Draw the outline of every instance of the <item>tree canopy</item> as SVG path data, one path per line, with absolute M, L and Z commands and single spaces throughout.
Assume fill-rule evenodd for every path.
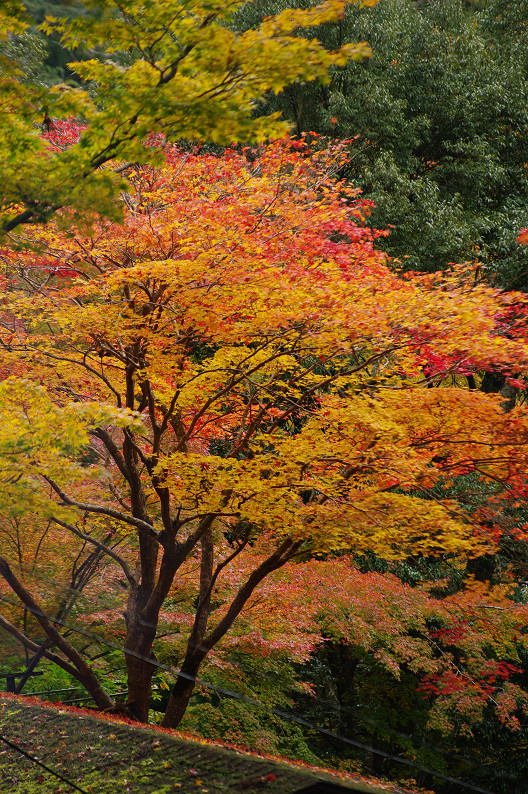
M 337 1 L 293 11 L 263 3 L 169 2 L 144 5 L 101 2 L 44 25 L 43 35 L 78 53 L 76 80 L 48 88 L 38 74 L 38 42 L 15 2 L 2 7 L 2 91 L 11 111 L 0 123 L 5 146 L 0 329 L 0 628 L 26 651 L 26 676 L 41 663 L 49 680 L 66 682 L 98 706 L 146 722 L 156 712 L 163 723 L 305 759 L 357 765 L 372 755 L 372 771 L 397 776 L 397 759 L 421 765 L 421 785 L 430 785 L 430 767 L 486 785 L 493 774 L 500 794 L 523 778 L 523 759 L 513 768 L 488 747 L 519 755 L 528 727 L 526 619 L 527 422 L 524 393 L 528 356 L 525 293 L 503 291 L 482 277 L 483 264 L 520 281 L 497 247 L 475 249 L 457 229 L 463 214 L 472 241 L 488 199 L 489 223 L 502 224 L 498 185 L 516 184 L 511 201 L 523 195 L 523 111 L 497 81 L 473 97 L 475 64 L 498 81 L 503 67 L 486 65 L 500 37 L 506 64 L 524 30 L 522 4 L 388 1 L 358 13 Z M 309 113 L 328 135 L 301 131 L 291 139 L 273 109 L 314 97 Z M 349 179 L 375 173 L 389 191 L 379 206 Z M 510 230 L 522 272 L 528 224 L 512 209 Z M 411 273 L 381 251 L 407 240 Z M 379 44 L 371 60 L 347 66 L 347 58 L 366 55 L 359 25 Z M 389 198 L 402 213 L 396 229 L 376 229 L 375 218 L 385 220 Z M 470 261 L 430 273 L 449 250 Z M 280 715 L 302 707 L 307 718 L 285 730 Z M 440 218 L 438 198 L 450 215 L 441 232 L 422 218 Z M 460 52 L 468 65 L 448 98 Z M 351 128 L 361 115 L 377 117 L 367 132 Z M 454 214 L 448 186 L 456 187 L 464 212 Z M 334 750 L 340 734 L 350 738 L 347 752 Z M 397 36 L 403 56 L 389 54 Z
M 414 555 L 475 555 L 493 549 L 503 533 L 522 539 L 523 526 L 502 521 L 503 502 L 524 504 L 527 424 L 522 407 L 505 414 L 496 397 L 465 388 L 426 388 L 434 381 L 494 367 L 517 371 L 527 365 L 523 296 L 474 284 L 461 270 L 444 277 L 401 279 L 390 272 L 373 244 L 377 234 L 363 224 L 369 205 L 356 200 L 357 192 L 332 176 L 345 160 L 342 145 L 320 150 L 300 141 L 216 156 L 168 148 L 163 168 L 133 167 L 124 225 L 103 223 L 90 238 L 64 234 L 60 219 L 25 237 L 26 251 L 3 250 L 6 278 L 1 362 L 4 373 L 25 380 L 4 381 L 3 507 L 6 520 L 51 521 L 45 543 L 57 543 L 64 532 L 102 552 L 107 576 L 115 565 L 128 590 L 125 623 L 130 710 L 140 719 L 147 719 L 153 668 L 149 663 L 163 606 L 177 596 L 181 573 L 189 562 L 199 566 L 194 613 L 181 668 L 165 716 L 165 725 L 177 725 L 184 713 L 201 663 L 226 634 L 263 580 L 286 563 L 319 555 L 371 552 L 390 560 Z M 86 685 L 101 707 L 112 702 L 69 641 L 60 640 L 65 665 Z M 25 589 L 7 558 L 1 559 L 4 579 L 27 607 L 42 609 L 37 593 Z M 212 607 L 232 568 L 239 582 L 220 610 Z M 60 643 L 50 617 L 39 621 L 50 642 Z M 470 475 L 471 487 L 452 492 L 452 483 Z
M 0 84 L 7 112 L 1 114 L 0 145 L 10 155 L 2 161 L 0 205 L 1 228 L 7 232 L 21 224 L 44 222 L 59 208 L 67 204 L 74 216 L 86 222 L 95 215 L 117 218 L 121 210 L 115 194 L 127 186 L 112 169 L 102 167 L 116 159 L 144 162 L 155 157 L 161 140 L 196 139 L 228 144 L 236 140 L 260 140 L 284 131 L 285 125 L 274 115 L 257 120 L 253 118 L 254 103 L 268 91 L 278 92 L 293 80 L 325 79 L 330 66 L 345 63 L 348 58 L 369 55 L 367 44 L 346 45 L 331 53 L 315 39 L 310 40 L 294 35 L 298 28 L 340 18 L 348 0 L 328 0 L 305 11 L 285 11 L 264 21 L 257 29 L 239 33 L 226 25 L 242 2 L 166 0 L 146 5 L 138 0 L 96 0 L 89 4 L 97 13 L 58 19 L 49 16 L 40 28 L 49 35 L 59 34 L 61 42 L 71 50 L 79 46 L 104 52 L 104 56 L 69 64 L 87 88 L 61 84 L 50 87 L 20 80 L 20 70 L 12 59 L 4 57 Z M 39 134 L 39 124 L 71 116 L 85 122 L 79 140 L 66 148 L 49 148 Z M 26 28 L 22 6 L 14 1 L 5 6 L 0 19 L 0 35 L 18 34 Z

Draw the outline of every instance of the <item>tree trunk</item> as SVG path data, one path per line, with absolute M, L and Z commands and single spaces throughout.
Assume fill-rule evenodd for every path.
M 170 696 L 165 715 L 162 722 L 162 726 L 168 728 L 176 728 L 180 723 L 185 713 L 195 687 L 195 680 L 201 664 L 207 653 L 202 652 L 188 655 L 181 666 L 180 673 L 174 686 Z
M 183 718 L 195 686 L 195 679 L 202 663 L 207 655 L 228 632 L 257 586 L 272 572 L 280 568 L 296 554 L 302 543 L 286 538 L 275 551 L 252 572 L 246 582 L 239 589 L 226 613 L 216 626 L 205 637 L 210 598 L 210 585 L 214 579 L 209 581 L 209 587 L 205 586 L 211 560 L 205 560 L 213 550 L 208 548 L 208 537 L 204 535 L 202 547 L 202 582 L 204 589 L 201 593 L 194 625 L 188 644 L 186 656 L 175 685 L 171 693 L 162 726 L 169 728 L 176 728 Z
M 128 693 L 127 710 L 131 718 L 144 723 L 148 722 L 148 718 L 150 705 L 152 677 L 155 670 L 155 665 L 128 653 L 126 659 L 128 678 Z
M 505 399 L 501 404 L 505 413 L 515 408 L 517 392 L 518 390 L 507 381 L 506 376 L 501 373 L 495 372 L 490 372 L 486 371 L 482 379 L 481 390 L 485 393 L 500 393 Z
M 147 597 L 140 585 L 137 589 L 131 591 L 128 601 L 126 613 L 127 635 L 124 647 L 127 668 L 128 690 L 127 710 L 132 719 L 147 723 L 151 696 L 151 682 L 156 666 L 148 661 L 152 656 L 152 645 L 154 641 L 156 630 L 155 626 L 143 620 L 143 613 Z

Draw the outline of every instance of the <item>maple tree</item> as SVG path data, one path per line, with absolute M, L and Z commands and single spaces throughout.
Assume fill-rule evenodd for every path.
M 200 665 L 227 634 L 267 577 L 287 564 L 320 555 L 370 551 L 388 559 L 417 555 L 472 555 L 493 548 L 502 533 L 524 538 L 523 522 L 501 523 L 503 501 L 525 503 L 527 423 L 522 406 L 505 414 L 495 396 L 462 388 L 427 388 L 432 382 L 492 367 L 521 374 L 528 357 L 522 294 L 502 294 L 474 281 L 458 268 L 445 276 L 399 278 L 388 270 L 373 241 L 381 235 L 364 225 L 370 204 L 335 176 L 346 159 L 346 146 L 319 147 L 300 140 L 214 155 L 167 147 L 163 166 L 132 168 L 124 225 L 102 222 L 89 237 L 65 235 L 61 220 L 19 236 L 17 248 L 3 247 L 4 281 L 0 367 L 6 382 L 2 403 L 2 522 L 14 519 L 50 522 L 44 545 L 88 543 L 106 555 L 101 576 L 127 592 L 123 631 L 128 673 L 128 709 L 137 719 L 147 720 L 158 628 L 181 595 L 188 597 L 186 567 L 194 568 L 193 610 L 186 629 L 183 656 L 163 724 L 176 726 L 185 712 Z M 20 565 L 6 543 L 0 561 L 4 584 L 37 619 L 42 634 L 58 651 L 44 651 L 85 686 L 101 709 L 115 705 L 89 662 L 57 626 L 36 571 Z M 488 497 L 484 514 L 450 484 L 470 475 Z M 36 644 L 11 618 L 1 624 L 31 650 Z
M 253 113 L 256 101 L 269 91 L 277 92 L 294 80 L 328 79 L 328 67 L 370 54 L 366 43 L 346 45 L 330 53 L 315 39 L 308 40 L 294 34 L 301 26 L 316 26 L 341 16 L 349 0 L 329 0 L 306 10 L 286 10 L 264 20 L 256 30 L 239 33 L 226 25 L 243 0 L 163 0 L 145 5 L 141 0 L 92 0 L 93 14 L 61 19 L 47 17 L 40 30 L 47 35 L 58 34 L 63 45 L 73 50 L 78 45 L 106 56 L 68 64 L 89 89 L 64 85 L 49 87 L 30 81 L 22 82 L 20 69 L 13 60 L 1 55 L 0 85 L 4 109 L 0 121 L 0 146 L 10 155 L 3 160 L 0 175 L 0 227 L 5 233 L 23 224 L 45 223 L 60 207 L 69 206 L 78 222 L 86 224 L 93 215 L 118 218 L 121 206 L 115 195 L 128 185 L 120 176 L 124 158 L 134 162 L 153 161 L 159 153 L 158 147 L 144 144 L 150 135 L 162 134 L 165 139 L 207 140 L 227 145 L 235 140 L 261 140 L 287 130 L 276 114 L 256 120 Z M 86 121 L 78 142 L 64 148 L 49 148 L 39 133 L 40 125 L 69 117 Z M 21 33 L 27 28 L 22 4 L 9 0 L 0 14 L 0 38 Z M 107 167 L 117 159 L 122 162 L 114 169 Z M 362 5 L 371 5 L 376 0 L 362 0 Z

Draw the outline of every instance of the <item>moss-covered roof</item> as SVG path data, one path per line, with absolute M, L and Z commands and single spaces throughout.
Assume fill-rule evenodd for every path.
M 359 782 L 350 777 L 340 777 L 312 768 L 232 750 L 219 745 L 185 737 L 180 734 L 143 727 L 77 710 L 12 696 L 0 696 L 0 734 L 89 794 L 113 794 L 117 792 L 132 792 L 136 794 L 252 794 L 293 794 L 322 781 L 354 791 L 375 794 L 403 791 L 392 786 Z M 69 786 L 0 741 L 0 775 L 2 794 L 42 794 L 74 791 Z

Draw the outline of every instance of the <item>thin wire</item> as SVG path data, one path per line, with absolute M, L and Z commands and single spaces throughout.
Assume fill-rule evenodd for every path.
M 63 704 L 67 704 L 79 702 L 84 702 L 87 700 L 93 700 L 92 696 L 88 694 L 87 696 L 70 699 L 59 701 Z M 110 693 L 113 697 L 117 697 L 128 694 L 128 689 L 123 691 Z
M 379 720 L 372 719 L 360 714 L 353 708 L 322 697 L 320 695 L 311 693 L 310 696 L 317 704 L 321 704 L 330 708 L 339 714 L 343 712 L 351 714 L 364 723 L 380 728 L 385 732 L 391 735 L 407 740 L 414 746 L 412 736 L 389 726 Z M 464 756 L 456 755 L 437 746 L 428 742 L 426 746 L 450 760 L 464 763 L 471 768 L 475 768 L 477 764 Z M 285 683 L 289 683 L 285 677 L 277 673 L 271 674 L 261 671 L 254 671 L 255 677 L 269 680 L 273 682 L 274 676 Z M 191 643 L 189 644 L 198 649 L 203 649 L 203 646 Z
M 119 646 L 111 641 L 102 639 L 93 633 L 67 625 L 64 621 L 54 619 L 53 622 L 81 635 L 86 636 L 125 654 L 149 663 L 152 666 L 193 682 L 197 685 L 262 709 L 282 718 L 310 728 L 322 734 L 350 745 L 404 765 L 446 781 L 483 794 L 496 794 L 491 791 L 443 774 L 424 766 L 371 746 L 321 727 L 303 718 L 279 709 L 266 705 L 255 699 L 242 695 L 238 692 L 221 687 L 189 674 L 185 673 L 177 668 L 164 665 L 156 660 L 133 651 Z M 0 600 L 13 606 L 27 610 L 38 616 L 44 616 L 43 612 L 12 601 L 4 596 L 0 596 Z
M 54 622 L 73 632 L 86 636 L 113 649 L 147 662 L 153 666 L 182 677 L 204 687 L 245 702 L 250 705 L 255 705 L 288 720 L 297 722 L 345 742 L 420 770 L 434 775 L 450 782 L 454 782 L 477 791 L 492 794 L 489 790 L 478 788 L 454 778 L 446 776 L 422 766 L 356 741 L 342 735 L 335 733 L 295 715 L 265 705 L 256 699 L 250 698 L 232 690 L 228 690 L 185 673 L 174 667 L 169 667 L 153 659 L 124 648 L 89 631 L 75 628 L 60 620 L 54 618 Z M 43 613 L 0 596 L 0 599 L 11 605 L 22 609 L 26 609 L 34 614 L 43 615 Z M 461 760 L 470 766 L 475 767 L 473 762 L 460 757 L 454 760 Z M 399 732 L 389 729 L 392 733 L 408 739 L 409 737 Z M 92 698 L 88 694 L 87 697 L 75 699 L 75 702 L 81 702 Z M 366 721 L 378 725 L 377 721 L 365 719 Z M 447 755 L 444 751 L 439 750 L 443 755 Z M 433 749 L 438 749 L 431 745 L 427 744 Z
M 81 794 L 89 794 L 85 790 L 81 788 L 74 783 L 57 772 L 23 749 L 12 742 L 0 733 L 0 740 L 35 764 L 36 764 L 60 780 L 64 782 L 77 791 L 81 792 Z
M 411 742 L 413 746 L 412 737 L 381 722 L 361 715 L 361 720 L 365 723 L 379 727 L 389 734 L 399 737 Z M 478 764 L 463 756 L 456 755 L 428 742 L 426 746 L 450 760 L 463 763 L 474 769 Z M 335 703 L 318 695 L 311 695 L 315 701 L 331 708 L 337 712 L 345 712 L 356 714 L 354 709 Z M 79 594 L 81 599 L 88 605 L 93 608 L 94 602 L 98 607 L 102 597 L 84 592 Z M 37 574 L 36 578 L 43 582 L 54 584 L 63 590 L 74 592 L 70 586 L 61 585 L 42 574 Z M 254 673 L 258 677 L 270 680 L 272 677 L 262 671 Z M 80 702 L 91 699 L 90 695 L 85 698 L 75 698 L 75 700 L 61 701 L 62 702 Z M 198 650 L 205 650 L 203 646 L 195 643 L 190 644 Z M 152 628 L 157 628 L 151 623 L 143 621 L 143 625 Z M 86 633 L 98 641 L 102 641 L 94 634 Z M 118 650 L 122 652 L 122 646 L 111 645 Z M 279 679 L 286 682 L 285 678 L 278 675 Z M 37 694 L 28 691 L 28 695 Z M 78 632 L 78 629 L 69 629 Z M 61 624 L 68 628 L 67 624 Z M 116 694 L 111 692 L 112 696 Z
M 27 691 L 26 693 L 28 696 L 35 697 L 47 695 L 55 695 L 59 693 L 70 692 L 70 693 L 78 691 L 76 687 L 68 687 L 70 688 L 56 689 L 52 689 L 41 691 Z

